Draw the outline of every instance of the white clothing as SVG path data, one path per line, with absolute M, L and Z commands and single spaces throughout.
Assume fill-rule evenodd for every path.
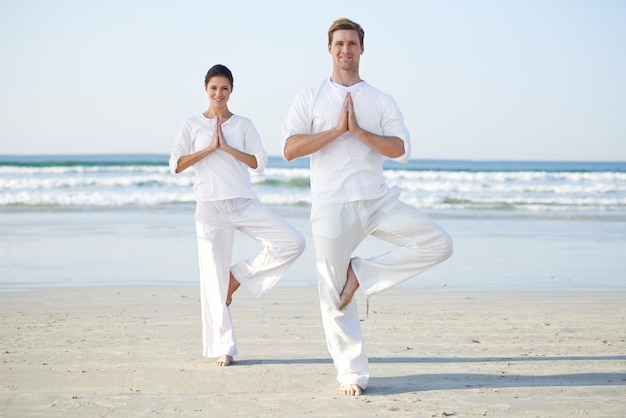
M 194 165 L 195 176 L 194 193 L 196 201 L 211 201 L 231 199 L 240 197 L 251 198 L 258 198 L 251 186 L 249 167 L 239 161 L 234 157 L 222 150 L 216 150 L 198 163 Z M 190 117 L 183 122 L 177 135 L 169 161 L 170 172 L 175 173 L 178 161 L 181 156 L 197 152 L 209 146 L 212 141 L 216 119 L 210 119 L 201 114 Z M 225 140 L 231 147 L 255 156 L 257 160 L 258 167 L 253 170 L 260 173 L 264 171 L 268 157 L 263 148 L 261 138 L 252 122 L 247 118 L 237 115 L 233 115 L 221 125 Z
M 312 200 L 311 223 L 315 245 L 321 313 L 328 349 L 333 359 L 340 385 L 356 384 L 365 389 L 369 380 L 369 368 L 356 307 L 354 300 L 340 312 L 338 305 L 346 281 L 348 267 L 351 263 L 361 289 L 368 296 L 383 291 L 425 271 L 448 258 L 452 252 L 452 241 L 448 234 L 420 211 L 398 200 L 399 193 L 386 185 L 383 175 L 383 163 L 386 157 L 374 151 L 348 132 L 311 155 L 311 182 Z M 335 128 L 346 93 L 351 92 L 358 124 L 362 128 L 375 134 L 400 137 L 404 142 L 405 154 L 393 160 L 406 163 L 410 158 L 411 149 L 409 136 L 400 111 L 392 98 L 363 82 L 350 87 L 344 87 L 326 80 L 316 87 L 304 90 L 296 96 L 289 111 L 282 135 L 283 149 L 288 138 L 296 134 L 312 134 Z M 365 259 L 352 256 L 353 251 L 369 234 L 399 246 L 387 253 Z
M 218 149 L 194 165 L 195 176 L 194 193 L 197 201 L 195 216 L 201 288 L 201 304 L 203 347 L 203 356 L 214 357 L 238 354 L 230 311 L 226 304 L 230 273 L 256 297 L 261 297 L 272 289 L 281 276 L 303 252 L 305 245 L 304 237 L 284 220 L 264 206 L 258 199 L 251 185 L 249 167 L 224 151 Z M 176 138 L 169 162 L 171 171 L 175 172 L 179 158 L 205 148 L 212 142 L 215 120 L 200 115 L 191 117 L 184 121 Z M 226 141 L 229 145 L 242 151 L 256 156 L 258 167 L 255 171 L 262 172 L 266 165 L 267 156 L 262 146 L 260 137 L 251 121 L 238 115 L 234 115 L 222 124 L 222 130 Z M 243 260 L 232 265 L 234 233 L 238 229 L 260 243 L 263 247 L 256 257 L 250 260 Z
M 403 122 L 403 117 L 393 98 L 363 81 L 348 88 L 327 80 L 314 87 L 301 91 L 292 102 L 282 133 L 282 149 L 284 150 L 287 138 L 295 134 L 310 134 L 325 131 L 335 127 L 347 92 L 351 94 L 358 123 L 361 128 L 374 134 L 398 137 L 404 141 L 405 154 L 393 160 L 400 162 L 407 162 L 411 154 L 410 136 Z M 373 150 L 347 131 L 337 139 L 311 155 L 310 170 L 312 200 L 314 204 L 329 204 L 360 200 L 376 199 L 386 194 L 388 188 L 383 177 L 383 162 L 387 158 Z
M 224 201 L 208 202 L 198 202 L 196 210 L 196 226 L 201 284 L 201 301 L 203 345 L 203 355 L 209 357 L 238 354 L 230 311 L 226 304 L 229 281 L 229 271 L 247 289 L 255 296 L 260 298 L 272 289 L 282 275 L 303 252 L 305 245 L 303 236 L 286 222 L 255 199 L 233 199 Z M 263 249 L 251 260 L 243 260 L 231 266 L 234 235 L 237 229 L 263 244 Z
M 380 199 L 349 202 L 338 204 L 313 206 L 311 214 L 311 221 L 316 254 L 321 311 L 328 349 L 333 359 L 340 385 L 356 384 L 365 390 L 369 379 L 369 369 L 355 299 L 340 312 L 337 308 L 346 279 L 346 273 L 350 262 L 363 292 L 368 297 L 405 281 L 427 270 L 448 258 L 452 251 L 452 242 L 448 234 L 429 218 L 416 209 L 398 200 L 396 191 L 392 190 Z M 383 254 L 366 259 L 351 256 L 353 252 L 368 235 L 393 243 L 398 247 Z

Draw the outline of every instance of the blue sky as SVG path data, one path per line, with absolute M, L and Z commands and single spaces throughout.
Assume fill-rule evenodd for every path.
M 582 0 L 511 1 L 503 0 L 447 1 L 364 0 L 328 1 L 233 0 L 226 2 L 191 0 L 154 1 L 112 0 L 101 2 L 86 0 L 0 0 L 0 154 L 169 153 L 181 120 L 206 108 L 203 78 L 208 68 L 217 62 L 229 66 L 235 75 L 235 87 L 230 104 L 231 110 L 254 120 L 270 155 L 279 155 L 279 138 L 286 111 L 296 92 L 330 75 L 331 61 L 327 51 L 327 29 L 336 17 L 350 17 L 365 28 L 365 52 L 361 60 L 361 75 L 366 81 L 396 97 L 413 139 L 413 158 L 489 160 L 571 160 L 626 161 L 626 1 Z

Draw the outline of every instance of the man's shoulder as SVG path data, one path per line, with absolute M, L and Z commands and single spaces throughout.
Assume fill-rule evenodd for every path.
M 330 84 L 329 80 L 328 79 L 324 79 L 314 84 L 312 84 L 300 90 L 299 94 L 314 94 L 325 88 L 327 88 Z
M 295 102 L 305 103 L 309 103 L 313 102 L 322 94 L 327 90 L 330 84 L 328 80 L 324 79 L 322 81 L 299 90 L 295 97 Z
M 364 82 L 363 89 L 363 91 L 367 92 L 371 94 L 375 94 L 381 96 L 392 99 L 392 96 L 388 93 L 373 85 L 367 82 Z

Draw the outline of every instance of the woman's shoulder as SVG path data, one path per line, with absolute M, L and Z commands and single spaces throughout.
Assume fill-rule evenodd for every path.
M 237 114 L 233 114 L 230 119 L 230 123 L 234 124 L 235 125 L 250 126 L 250 125 L 254 126 L 254 125 L 253 121 L 249 118 L 248 117 Z
M 201 114 L 196 114 L 188 116 L 183 120 L 182 124 L 185 125 L 195 125 L 200 124 L 206 121 L 207 119 L 200 113 Z

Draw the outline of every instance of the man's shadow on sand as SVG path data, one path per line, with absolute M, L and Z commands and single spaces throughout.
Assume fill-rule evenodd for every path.
M 456 373 L 416 374 L 387 377 L 371 377 L 367 391 L 367 395 L 381 395 L 398 394 L 434 390 L 444 390 L 490 388 L 544 387 L 622 386 L 626 386 L 626 373 L 578 373 L 534 376 L 509 374 L 503 372 L 499 374 Z M 397 364 L 454 363 L 551 361 L 626 361 L 626 356 L 546 356 L 544 357 L 451 358 L 438 357 L 434 358 L 403 357 L 399 358 L 370 358 L 370 364 Z M 252 359 L 239 361 L 235 364 L 249 366 L 275 364 L 301 365 L 324 364 L 332 365 L 331 359 Z M 571 368 L 575 370 L 575 363 Z

